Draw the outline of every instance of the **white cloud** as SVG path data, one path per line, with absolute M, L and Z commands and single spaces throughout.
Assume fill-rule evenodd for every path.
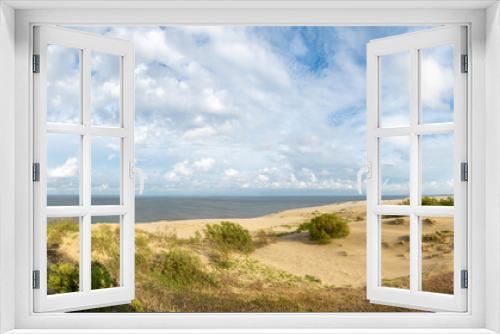
M 208 108 L 207 110 L 216 113 L 221 112 L 224 110 L 224 106 L 222 101 L 220 97 L 215 93 L 213 89 L 205 89 L 204 91 L 203 89 L 204 102 Z
M 224 171 L 224 175 L 228 177 L 232 177 L 238 175 L 239 172 L 236 170 L 232 168 L 230 168 L 225 170 Z
M 164 178 L 170 181 L 179 181 L 189 179 L 193 175 L 195 171 L 206 172 L 210 170 L 215 164 L 216 160 L 212 158 L 202 158 L 202 159 L 195 161 L 192 163 L 188 160 L 176 163 L 171 170 L 164 174 Z
M 452 97 L 453 81 L 453 73 L 452 68 L 447 68 L 439 64 L 439 63 L 435 58 L 427 57 L 422 60 L 421 70 L 422 69 L 421 77 L 422 103 L 423 103 L 432 108 L 447 107 L 448 101 Z
M 268 181 L 269 181 L 269 177 L 263 174 L 259 174 L 257 177 L 257 180 L 261 182 L 265 182 L 264 183 Z
M 176 181 L 180 179 L 181 177 L 185 177 L 190 176 L 193 172 L 193 171 L 189 164 L 189 161 L 185 160 L 183 161 L 175 164 L 170 172 L 169 172 L 165 174 L 165 178 L 170 181 Z
M 194 162 L 193 165 L 194 168 L 199 171 L 203 171 L 205 172 L 211 169 L 215 164 L 215 159 L 211 158 L 204 158 Z
M 216 130 L 211 126 L 202 126 L 204 127 L 200 127 L 186 131 L 183 136 L 184 139 L 197 139 L 205 137 L 214 136 L 212 135 L 216 134 Z
M 49 176 L 55 178 L 60 178 L 71 177 L 76 176 L 78 171 L 79 167 L 78 159 L 74 157 L 68 159 L 61 165 L 49 171 Z

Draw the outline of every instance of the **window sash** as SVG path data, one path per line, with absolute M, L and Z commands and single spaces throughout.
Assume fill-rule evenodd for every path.
M 371 174 L 367 181 L 367 296 L 372 302 L 389 305 L 440 311 L 456 311 L 463 312 L 467 310 L 467 290 L 461 288 L 461 270 L 467 269 L 467 184 L 460 181 L 460 162 L 467 162 L 466 112 L 467 108 L 467 76 L 459 71 L 461 55 L 467 53 L 466 40 L 466 27 L 453 26 L 405 34 L 372 41 L 368 45 L 367 51 L 368 85 L 367 104 L 368 122 L 368 160 L 371 167 Z M 454 77 L 454 122 L 438 124 L 419 124 L 420 103 L 419 92 L 419 50 L 442 45 L 454 45 L 453 59 Z M 448 295 L 421 291 L 421 242 L 420 217 L 452 215 L 454 220 L 454 295 Z M 420 205 L 421 191 L 420 187 L 421 159 L 419 139 L 422 134 L 454 133 L 454 157 L 453 174 L 455 207 L 424 206 Z M 382 128 L 379 121 L 380 116 L 379 69 L 381 56 L 395 54 L 402 52 L 410 52 L 409 99 L 410 125 L 404 127 Z M 381 283 L 381 215 L 405 215 L 410 217 L 410 290 L 384 287 Z M 410 205 L 389 205 L 381 204 L 381 191 L 380 168 L 381 159 L 379 143 L 381 138 L 405 135 L 410 137 L 409 159 L 410 163 L 409 177 Z
M 130 42 L 108 38 L 92 34 L 76 32 L 55 27 L 40 26 L 35 28 L 34 53 L 40 54 L 40 72 L 34 76 L 34 160 L 40 164 L 40 181 L 34 183 L 34 253 L 33 270 L 39 270 L 40 280 L 40 288 L 34 290 L 34 312 L 67 311 L 128 303 L 134 298 L 134 205 L 133 160 L 134 130 L 133 77 L 134 69 L 133 48 Z M 46 84 L 47 80 L 47 45 L 56 45 L 81 50 L 81 89 L 81 124 L 73 125 L 46 122 L 47 108 Z M 47 217 L 79 217 L 80 227 L 79 292 L 66 293 L 47 295 Z M 47 206 L 47 137 L 48 133 L 60 133 L 80 135 L 80 188 L 79 192 L 80 206 Z M 90 56 L 93 51 L 119 56 L 121 60 L 121 124 L 119 128 L 112 128 L 93 126 L 90 120 L 90 101 L 91 69 Z M 91 219 L 93 215 L 105 216 L 110 215 L 120 215 L 120 287 L 95 290 L 91 290 Z M 121 138 L 121 148 L 120 205 L 106 205 L 100 206 L 91 204 L 91 140 L 94 136 L 115 137 Z

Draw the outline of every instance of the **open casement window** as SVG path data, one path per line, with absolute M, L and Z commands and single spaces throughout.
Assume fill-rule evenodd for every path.
M 367 102 L 368 124 L 368 160 L 371 171 L 367 181 L 367 297 L 371 302 L 417 309 L 436 311 L 466 311 L 467 303 L 467 164 L 466 118 L 467 102 L 467 62 L 466 27 L 445 27 L 370 41 L 367 48 L 368 88 Z
M 34 312 L 77 310 L 128 303 L 134 298 L 134 216 L 133 151 L 134 106 L 133 99 L 134 53 L 131 42 L 53 27 L 35 27 L 33 60 L 34 96 L 34 257 L 33 270 Z M 94 247 L 106 248 L 107 258 L 94 258 Z M 102 264 L 107 261 L 113 272 L 104 272 Z M 57 253 L 62 249 L 69 255 L 64 257 Z M 65 283 L 58 281 L 62 275 L 66 277 Z

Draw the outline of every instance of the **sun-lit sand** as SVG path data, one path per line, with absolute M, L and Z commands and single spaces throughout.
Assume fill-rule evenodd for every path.
M 300 276 L 308 275 L 320 279 L 322 283 L 340 287 L 363 287 L 366 281 L 366 220 L 366 202 L 359 201 L 288 210 L 260 217 L 243 219 L 238 218 L 226 219 L 200 219 L 173 221 L 164 221 L 137 224 L 135 228 L 151 233 L 174 233 L 181 238 L 193 237 L 197 231 L 202 232 L 205 225 L 227 220 L 239 223 L 254 235 L 261 230 L 282 234 L 266 245 L 256 249 L 250 256 L 263 263 Z M 383 222 L 383 255 L 382 263 L 384 279 L 392 279 L 409 275 L 409 224 L 406 219 L 398 224 L 392 224 L 389 218 Z M 307 233 L 283 233 L 294 231 L 298 225 L 320 213 L 333 213 L 335 212 L 348 219 L 351 232 L 347 238 L 334 240 L 328 245 L 318 245 L 309 241 Z M 423 255 L 424 272 L 450 270 L 452 265 L 452 252 L 446 253 L 432 248 L 426 250 Z M 433 218 L 433 223 L 425 226 L 425 233 L 432 233 L 436 231 L 453 229 L 450 218 Z M 401 202 L 394 199 L 394 204 Z

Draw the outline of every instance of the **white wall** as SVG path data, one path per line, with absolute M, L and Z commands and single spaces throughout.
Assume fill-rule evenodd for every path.
M 15 114 L 14 109 L 14 81 L 13 83 L 15 64 L 14 41 L 15 14 L 14 10 L 0 1 L 0 190 L 0 237 L 0 244 L 10 246 L 8 251 L 0 252 L 0 334 L 15 327 L 13 310 L 14 292 L 14 246 L 12 235 L 14 235 L 14 212 L 15 208 L 14 197 L 15 188 L 14 177 L 15 148 L 14 143 Z
M 500 301 L 500 285 L 498 281 L 489 281 L 499 277 L 500 253 L 500 244 L 492 240 L 499 240 L 500 234 L 500 191 L 499 187 L 500 157 L 500 128 L 499 124 L 500 118 L 500 88 L 499 84 L 500 72 L 500 6 L 496 4 L 490 7 L 487 12 L 486 29 L 486 56 L 485 60 L 486 76 L 485 92 L 486 96 L 486 179 L 486 231 L 486 235 L 496 237 L 486 239 L 486 254 L 495 256 L 487 256 L 486 271 L 486 285 L 490 287 L 486 294 L 486 309 L 499 309 Z M 500 331 L 500 314 L 487 312 L 486 321 L 486 326 L 496 332 Z

